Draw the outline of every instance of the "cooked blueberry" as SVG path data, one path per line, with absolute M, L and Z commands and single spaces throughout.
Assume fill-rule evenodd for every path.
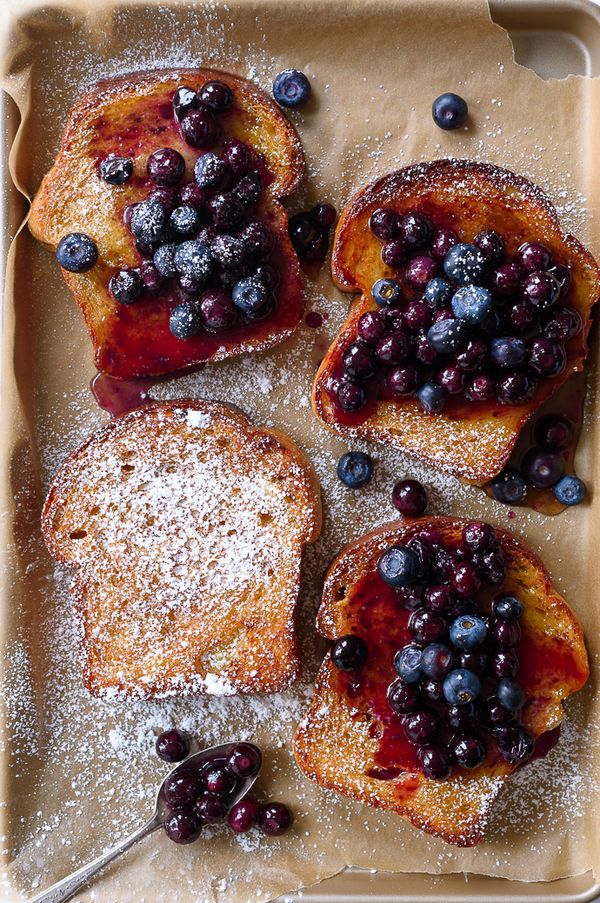
M 465 383 L 465 374 L 459 367 L 450 365 L 439 371 L 437 375 L 437 382 L 449 395 L 458 394 L 463 391 Z
M 260 752 L 256 746 L 246 743 L 238 743 L 231 752 L 228 761 L 228 769 L 235 775 L 242 778 L 247 778 L 255 776 L 260 770 L 262 762 L 262 758 Z
M 499 401 L 504 404 L 517 405 L 524 404 L 531 398 L 535 391 L 537 384 L 535 379 L 525 373 L 519 372 L 512 372 L 498 381 L 497 390 L 497 396 Z
M 190 145 L 196 148 L 202 148 L 207 147 L 216 143 L 220 135 L 220 128 L 213 114 L 207 110 L 203 109 L 192 109 L 181 119 L 181 131 L 185 141 Z
M 460 351 L 455 357 L 456 365 L 467 372 L 478 370 L 485 359 L 487 352 L 487 347 L 484 341 L 480 338 L 475 337 L 470 339 L 463 350 Z
M 265 257 L 269 252 L 273 245 L 273 236 L 267 225 L 261 221 L 253 221 L 246 224 L 240 232 L 239 237 L 249 257 L 255 259 L 259 259 Z
M 234 285 L 232 292 L 232 299 L 234 304 L 245 313 L 260 311 L 268 301 L 268 293 L 263 283 L 255 277 L 250 276 L 241 280 Z
M 374 374 L 375 364 L 375 360 L 372 347 L 366 343 L 360 342 L 355 342 L 348 346 L 345 351 L 342 358 L 344 369 L 350 376 L 359 380 L 366 379 Z
M 472 728 L 475 716 L 475 705 L 472 703 L 465 705 L 451 705 L 447 707 L 446 715 L 449 726 L 462 731 Z
M 521 617 L 523 610 L 523 606 L 518 598 L 511 594 L 501 594 L 495 598 L 492 605 L 492 609 L 496 617 L 502 620 L 509 621 L 514 621 Z
M 446 400 L 446 393 L 442 387 L 433 383 L 426 383 L 416 391 L 416 396 L 422 409 L 428 413 L 438 413 L 444 408 Z
M 233 192 L 227 193 L 219 193 L 210 198 L 207 205 L 212 221 L 213 225 L 217 231 L 225 231 L 233 228 L 239 225 L 244 216 L 243 204 Z
M 418 693 L 415 687 L 398 678 L 389 685 L 387 692 L 387 699 L 390 707 L 397 715 L 403 715 L 415 710 L 418 704 Z
M 433 278 L 426 284 L 423 295 L 424 300 L 432 307 L 439 308 L 444 306 L 449 303 L 453 293 L 452 286 L 445 278 L 437 276 Z
M 355 671 L 361 668 L 367 660 L 368 654 L 368 649 L 366 643 L 360 637 L 350 634 L 337 638 L 331 650 L 331 660 L 335 667 L 344 671 Z
M 493 362 L 500 368 L 512 368 L 521 365 L 527 359 L 527 345 L 523 340 L 512 336 L 493 338 L 489 348 L 490 356 Z
M 454 566 L 450 575 L 452 587 L 457 594 L 462 597 L 466 596 L 470 596 L 477 592 L 481 585 L 481 578 L 478 570 L 473 563 L 463 562 Z
M 386 384 L 392 394 L 397 395 L 403 395 L 410 394 L 417 388 L 419 381 L 419 374 L 415 366 L 409 365 L 394 367 L 388 370 L 386 374 Z
M 373 465 L 371 457 L 365 453 L 358 451 L 352 451 L 346 453 L 340 457 L 337 466 L 337 474 L 339 479 L 347 486 L 351 488 L 358 488 L 366 484 L 371 481 L 373 474 Z
M 492 526 L 486 523 L 473 521 L 467 524 L 462 531 L 462 537 L 463 541 L 472 552 L 479 552 L 489 547 L 496 540 L 496 535 Z
M 550 251 L 546 246 L 539 242 L 526 242 L 519 247 L 515 255 L 515 262 L 519 265 L 527 272 L 542 271 L 546 271 L 552 263 L 552 256 Z
M 351 380 L 348 380 L 341 383 L 337 389 L 337 399 L 340 406 L 344 411 L 350 412 L 358 410 L 364 406 L 367 400 L 367 392 L 361 384 Z
M 208 763 L 203 770 L 201 776 L 201 781 L 208 792 L 220 796 L 227 796 L 234 790 L 236 783 L 235 777 L 228 768 L 225 761 L 221 760 Z
M 403 726 L 405 734 L 411 743 L 418 746 L 425 746 L 431 742 L 436 736 L 439 728 L 439 719 L 430 711 L 423 710 L 419 711 L 415 711 L 406 715 L 403 720 Z
M 550 273 L 544 272 L 532 272 L 523 280 L 522 287 L 523 296 L 535 306 L 544 309 L 551 307 L 556 304 L 560 296 L 560 286 L 557 280 Z
M 437 642 L 444 636 L 447 627 L 446 620 L 440 615 L 434 612 L 424 609 L 414 611 L 409 620 L 409 628 L 416 642 L 426 644 Z
M 460 127 L 464 125 L 468 116 L 468 106 L 465 100 L 458 95 L 452 92 L 447 92 L 438 96 L 434 101 L 432 107 L 432 115 L 435 123 L 441 128 L 445 130 L 452 130 Z
M 445 257 L 443 265 L 445 273 L 451 281 L 461 286 L 474 283 L 479 283 L 485 272 L 485 259 L 482 253 L 474 244 L 460 243 L 453 246 Z
M 429 327 L 432 321 L 431 309 L 427 303 L 421 299 L 414 299 L 406 307 L 404 311 L 404 321 L 407 328 L 413 332 L 419 332 Z
M 515 681 L 509 678 L 501 678 L 497 685 L 496 694 L 501 704 L 511 712 L 517 711 L 523 706 L 525 699 L 525 695 L 519 684 Z
M 529 348 L 529 366 L 538 376 L 548 378 L 558 375 L 565 370 L 567 359 L 565 349 L 563 345 L 544 336 L 533 339 L 530 343 Z
M 408 586 L 415 582 L 418 576 L 419 566 L 417 555 L 408 547 L 404 545 L 397 545 L 391 547 L 382 553 L 377 564 L 378 573 L 385 583 L 393 587 L 399 588 Z
M 246 796 L 233 806 L 230 811 L 228 817 L 228 823 L 231 829 L 236 833 L 245 833 L 256 824 L 260 810 L 260 805 L 256 799 L 250 796 Z
M 198 229 L 200 222 L 200 217 L 197 210 L 190 206 L 181 206 L 174 209 L 170 217 L 170 225 L 177 234 L 182 237 L 188 238 L 194 235 Z
M 156 295 L 164 285 L 164 279 L 152 262 L 145 260 L 140 263 L 139 270 L 143 285 L 143 290 Z
M 498 620 L 493 624 L 491 632 L 493 641 L 502 649 L 508 649 L 514 647 L 519 641 L 521 637 L 521 630 L 518 621 L 514 621 Z
M 236 324 L 240 312 L 233 303 L 230 294 L 223 289 L 210 289 L 202 294 L 199 304 L 199 309 L 202 325 L 207 329 L 213 331 L 221 331 L 230 328 Z
M 488 633 L 488 629 L 486 623 L 479 617 L 475 615 L 463 615 L 455 620 L 450 626 L 449 631 L 450 638 L 452 642 L 457 648 L 467 651 L 479 647 L 486 640 Z
M 438 679 L 444 676 L 451 668 L 453 661 L 453 656 L 451 651 L 443 643 L 434 642 L 425 647 L 422 653 L 421 662 L 421 668 L 424 674 L 434 679 Z
M 180 86 L 176 91 L 173 98 L 173 104 L 175 116 L 180 120 L 192 110 L 197 108 L 199 104 L 197 93 L 193 90 L 184 86 Z
M 279 836 L 285 833 L 289 828 L 294 820 L 291 811 L 284 804 L 276 802 L 260 805 L 258 820 L 258 824 L 262 832 L 268 836 Z
M 534 742 L 533 738 L 529 732 L 523 728 L 519 727 L 508 727 L 497 730 L 497 736 L 498 748 L 503 758 L 511 764 L 515 764 L 524 761 L 532 755 L 534 750 Z
M 510 297 L 515 295 L 520 289 L 523 276 L 523 270 L 514 262 L 499 267 L 492 275 L 492 289 L 494 293 L 502 297 Z
M 187 844 L 195 841 L 200 835 L 202 828 L 202 823 L 192 812 L 186 811 L 175 811 L 169 817 L 164 826 L 165 832 L 169 838 L 176 843 L 181 844 Z
M 527 481 L 537 489 L 553 488 L 564 475 L 564 462 L 558 453 L 546 450 L 533 448 L 524 456 L 522 464 L 522 472 Z
M 164 786 L 164 795 L 166 803 L 170 808 L 175 809 L 186 806 L 193 806 L 200 793 L 200 789 L 198 777 L 194 772 L 183 770 L 179 768 L 170 776 L 166 780 Z
M 453 295 L 451 304 L 454 315 L 459 319 L 470 325 L 477 325 L 482 323 L 489 314 L 492 309 L 492 300 L 490 292 L 482 286 L 468 285 L 462 287 Z
M 577 335 L 582 331 L 583 325 L 583 321 L 581 315 L 573 308 L 565 307 L 567 308 L 556 308 L 546 313 L 543 319 L 543 331 L 549 338 L 564 341 Z
M 505 251 L 504 241 L 498 233 L 492 230 L 483 230 L 475 235 L 473 239 L 473 244 L 478 247 L 484 256 L 486 262 L 489 267 L 495 267 L 499 265 L 504 257 Z
M 574 475 L 567 475 L 561 478 L 553 488 L 556 499 L 562 504 L 568 506 L 572 506 L 580 504 L 585 499 L 586 493 L 586 487 L 584 482 Z
M 128 181 L 133 173 L 133 161 L 128 157 L 110 156 L 101 161 L 99 169 L 100 177 L 109 184 L 114 185 L 120 185 Z
M 147 163 L 147 171 L 150 178 L 156 185 L 170 187 L 178 184 L 181 180 L 185 171 L 185 161 L 181 154 L 173 148 L 167 147 L 156 149 L 148 158 Z
M 167 216 L 164 207 L 159 203 L 152 201 L 142 201 L 134 206 L 131 214 L 130 227 L 133 234 L 138 240 L 150 244 L 161 241 L 165 235 L 167 223 Z
M 468 338 L 468 327 L 461 320 L 455 319 L 444 319 L 438 321 L 431 326 L 427 332 L 427 339 L 432 348 L 439 353 L 448 353 L 455 352 L 463 348 Z
M 411 259 L 405 269 L 404 276 L 406 283 L 416 290 L 424 290 L 435 274 L 438 268 L 437 262 L 430 255 L 419 255 Z
M 460 736 L 454 739 L 452 746 L 452 752 L 454 759 L 459 766 L 464 768 L 471 769 L 478 767 L 486 759 L 486 748 L 483 742 L 479 738 L 472 736 Z
M 421 648 L 415 645 L 407 645 L 397 652 L 394 659 L 394 666 L 397 673 L 402 680 L 407 684 L 416 684 L 421 678 L 423 673 L 421 668 L 422 656 L 422 652 Z
M 372 288 L 372 292 L 373 298 L 378 305 L 382 307 L 393 305 L 399 302 L 402 297 L 402 293 L 400 285 L 394 279 L 384 278 L 376 281 Z
M 531 329 L 536 322 L 538 315 L 538 310 L 527 298 L 521 298 L 502 312 L 509 327 L 520 333 L 526 332 Z
M 424 599 L 426 606 L 434 612 L 448 612 L 452 607 L 455 601 L 455 597 L 449 588 L 450 587 L 431 585 L 425 590 Z
M 207 198 L 206 193 L 198 186 L 196 182 L 189 182 L 182 187 L 179 193 L 179 199 L 182 206 L 194 207 L 194 209 L 199 210 L 205 207 Z M 179 203 L 175 201 L 170 208 L 173 209 Z
M 227 815 L 228 809 L 226 801 L 222 798 L 214 794 L 206 793 L 196 801 L 193 811 L 197 818 L 204 824 L 216 823 L 225 819 Z
M 112 276 L 109 282 L 109 289 L 115 299 L 120 303 L 128 305 L 134 303 L 142 293 L 144 286 L 142 278 L 138 271 L 130 268 L 121 268 L 117 273 Z
M 207 82 L 198 93 L 201 104 L 212 111 L 218 113 L 224 112 L 232 105 L 234 97 L 231 88 L 223 82 L 214 80 Z
M 190 744 L 189 737 L 183 732 L 176 729 L 161 732 L 156 741 L 156 751 L 158 756 L 164 761 L 172 763 L 178 762 L 184 759 L 188 756 L 190 749 Z
M 426 509 L 428 500 L 426 491 L 424 487 L 419 481 L 408 479 L 397 482 L 394 487 L 392 493 L 392 500 L 394 505 L 398 511 L 405 515 L 417 517 L 423 514 Z
M 227 175 L 227 167 L 224 161 L 220 156 L 213 152 L 209 151 L 200 156 L 197 160 L 194 169 L 194 173 L 196 182 L 203 190 L 216 190 L 222 185 Z
M 170 314 L 169 321 L 169 328 L 172 334 L 177 338 L 184 340 L 190 339 L 199 332 L 202 324 L 200 314 L 196 305 L 187 302 L 183 302 L 173 308 Z
M 480 681 L 476 674 L 466 669 L 459 668 L 450 672 L 444 680 L 444 695 L 447 702 L 451 705 L 464 705 L 470 703 L 477 698 L 480 692 Z
M 189 240 L 181 243 L 177 248 L 175 254 L 175 264 L 178 272 L 195 280 L 198 285 L 202 285 L 206 283 L 212 274 L 214 269 L 214 260 L 210 251 L 206 246 L 197 240 Z
M 375 349 L 375 353 L 378 360 L 389 365 L 397 365 L 407 358 L 410 354 L 411 346 L 408 336 L 404 333 L 396 332 L 386 336 L 379 341 Z
M 433 230 L 430 222 L 424 215 L 414 212 L 409 212 L 401 217 L 399 225 L 400 233 L 406 244 L 415 249 L 425 247 L 432 240 Z
M 547 272 L 556 279 L 559 285 L 561 298 L 568 292 L 571 282 L 572 277 L 571 273 L 571 269 L 567 266 L 560 264 L 556 264 L 553 266 L 548 268 Z
M 508 649 L 495 653 L 491 662 L 491 668 L 494 675 L 498 678 L 514 678 L 518 673 L 520 666 L 519 660 L 516 654 L 512 650 Z
M 88 271 L 96 264 L 98 257 L 98 250 L 96 244 L 90 237 L 83 233 L 74 232 L 66 235 L 59 242 L 56 252 L 56 257 L 61 267 L 71 272 L 78 273 Z
M 431 246 L 431 254 L 438 260 L 444 260 L 451 247 L 458 243 L 458 237 L 452 229 L 446 228 L 442 228 L 437 230 L 434 234 Z
M 422 587 L 413 585 L 409 587 L 400 588 L 396 590 L 396 598 L 401 605 L 409 611 L 413 611 L 423 606 L 423 594 Z M 409 547 L 418 554 L 421 567 L 422 563 L 419 552 L 414 543 Z
M 397 237 L 400 231 L 400 218 L 396 211 L 391 208 L 379 208 L 374 211 L 369 220 L 369 230 L 380 240 L 385 241 Z
M 330 229 L 334 224 L 337 217 L 337 211 L 331 204 L 323 203 L 318 203 L 311 210 L 310 214 L 315 222 L 322 228 L 326 230 Z
M 237 139 L 233 139 L 225 143 L 222 150 L 222 158 L 228 169 L 237 177 L 244 175 L 254 166 L 254 159 L 251 149 L 245 144 Z
M 488 665 L 488 657 L 484 652 L 478 651 L 471 651 L 469 652 L 463 652 L 460 656 L 459 664 L 461 668 L 464 668 L 472 671 L 481 677 L 486 672 Z
M 565 418 L 558 415 L 549 414 L 542 417 L 536 422 L 534 429 L 534 435 L 537 442 L 542 447 L 550 450 L 559 451 L 565 449 L 571 444 L 573 437 L 573 426 L 571 422 Z
M 449 777 L 451 773 L 451 763 L 449 755 L 446 751 L 436 747 L 430 746 L 418 749 L 417 756 L 424 775 L 429 778 L 435 780 L 443 780 Z
M 383 262 L 387 266 L 394 268 L 399 268 L 406 260 L 407 253 L 404 241 L 400 238 L 395 238 L 385 242 L 381 250 L 381 258 Z
M 496 547 L 487 550 L 479 556 L 478 566 L 484 581 L 497 585 L 503 584 L 506 574 L 506 561 L 504 553 L 501 547 L 498 544 Z

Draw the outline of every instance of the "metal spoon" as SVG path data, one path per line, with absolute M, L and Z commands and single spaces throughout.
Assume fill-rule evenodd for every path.
M 165 802 L 163 791 L 166 781 L 181 768 L 186 770 L 192 765 L 199 766 L 203 761 L 228 756 L 237 743 L 228 743 L 211 747 L 197 752 L 175 766 L 162 781 L 157 793 L 154 813 L 148 821 L 111 849 L 33 898 L 29 903 L 61 903 L 68 900 L 82 887 L 89 883 L 92 878 L 110 863 L 143 838 L 165 824 L 170 814 Z M 258 771 L 254 777 L 239 779 L 239 789 L 229 802 L 230 809 L 250 790 L 258 775 Z M 255 747 L 259 755 L 261 750 Z

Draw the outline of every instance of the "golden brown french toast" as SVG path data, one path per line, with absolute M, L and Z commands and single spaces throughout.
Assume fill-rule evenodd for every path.
M 300 666 L 293 618 L 299 590 L 302 547 L 318 538 L 321 519 L 319 484 L 307 459 L 285 435 L 253 426 L 237 408 L 207 401 L 154 402 L 107 423 L 74 452 L 56 475 L 44 506 L 42 524 L 46 545 L 57 560 L 76 567 L 72 591 L 83 634 L 84 682 L 92 694 L 102 696 L 159 696 L 189 693 L 231 694 L 279 691 L 296 678 Z
M 557 740 L 564 699 L 582 687 L 590 674 L 582 632 L 576 616 L 553 588 L 541 561 L 510 533 L 484 525 L 443 518 L 420 519 L 387 524 L 344 548 L 327 571 L 317 629 L 334 644 L 321 665 L 310 707 L 299 725 L 294 742 L 295 755 L 302 773 L 325 787 L 375 807 L 392 810 L 416 826 L 453 844 L 467 846 L 481 842 L 493 803 L 507 778 L 529 758 L 544 755 Z
M 574 237 L 563 234 L 555 208 L 537 186 L 512 172 L 479 162 L 444 160 L 415 165 L 387 175 L 358 192 L 345 207 L 337 227 L 332 259 L 333 278 L 341 290 L 360 294 L 320 366 L 313 387 L 313 409 L 326 426 L 343 435 L 370 439 L 400 447 L 433 466 L 475 483 L 484 483 L 499 473 L 508 460 L 521 430 L 534 411 L 574 372 L 583 369 L 592 307 L 600 295 L 600 268 Z
M 278 199 L 293 193 L 303 174 L 304 158 L 297 132 L 278 107 L 260 88 L 242 77 L 209 69 L 183 69 L 136 73 L 97 84 L 72 110 L 56 160 L 34 198 L 29 223 L 32 234 L 56 253 L 68 285 L 81 308 L 92 339 L 97 369 L 119 378 L 160 375 L 278 344 L 292 333 L 302 317 L 305 302 L 296 254 L 289 242 L 286 212 Z M 233 303 L 235 285 L 250 279 L 250 287 Z

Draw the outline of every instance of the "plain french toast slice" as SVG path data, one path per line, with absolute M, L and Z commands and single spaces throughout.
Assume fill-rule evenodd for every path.
M 471 846 L 481 841 L 495 800 L 509 776 L 518 766 L 501 759 L 494 741 L 488 739 L 486 760 L 474 770 L 454 769 L 448 780 L 431 780 L 417 766 L 408 767 L 402 762 L 406 752 L 398 740 L 402 733 L 400 718 L 393 714 L 386 701 L 386 686 L 397 676 L 393 664 L 394 651 L 409 642 L 406 624 L 409 613 L 396 605 L 394 618 L 385 606 L 385 585 L 375 570 L 380 554 L 392 545 L 403 544 L 424 529 L 437 531 L 445 541 L 458 544 L 466 521 L 443 518 L 419 519 L 389 523 L 346 546 L 333 562 L 327 574 L 316 626 L 329 641 L 350 633 L 364 638 L 369 649 L 367 661 L 356 678 L 335 668 L 328 652 L 318 673 L 313 699 L 297 730 L 294 742 L 295 759 L 304 774 L 324 787 L 377 808 L 391 810 L 423 830 L 457 846 Z M 496 536 L 504 552 L 507 570 L 501 591 L 516 594 L 523 604 L 522 637 L 517 647 L 521 667 L 517 677 L 527 697 L 520 721 L 536 741 L 534 756 L 542 755 L 555 743 L 563 713 L 563 700 L 583 686 L 590 672 L 581 628 L 574 613 L 553 588 L 541 561 L 509 532 L 496 528 Z M 384 751 L 382 737 L 392 737 Z
M 591 309 L 600 296 L 600 269 L 592 257 L 573 236 L 563 234 L 555 208 L 541 190 L 524 178 L 500 167 L 472 161 L 441 160 L 408 167 L 384 176 L 358 192 L 347 204 L 338 222 L 332 257 L 333 279 L 342 291 L 361 294 L 352 303 L 348 317 L 325 355 L 314 380 L 312 403 L 316 414 L 327 427 L 344 436 L 369 439 L 398 447 L 431 465 L 474 483 L 483 484 L 498 474 L 507 463 L 522 428 L 533 413 L 572 373 L 582 370 L 587 351 Z M 572 279 L 568 302 L 582 317 L 583 325 L 579 334 L 569 339 L 566 346 L 567 361 L 564 370 L 556 376 L 540 381 L 533 397 L 524 403 L 510 405 L 492 401 L 467 402 L 463 395 L 450 397 L 441 413 L 425 413 L 413 395 L 388 397 L 376 390 L 363 409 L 349 413 L 336 406 L 333 388 L 341 373 L 344 350 L 356 340 L 358 319 L 367 311 L 378 309 L 372 295 L 372 285 L 382 277 L 399 278 L 406 292 L 402 271 L 383 264 L 381 257 L 382 244 L 369 230 L 368 222 L 374 210 L 384 207 L 403 215 L 409 211 L 426 215 L 436 228 L 453 228 L 461 242 L 470 242 L 480 230 L 495 230 L 504 237 L 507 252 L 512 255 L 522 243 L 532 240 L 542 241 L 559 261 L 571 268 Z
M 277 200 L 294 192 L 304 172 L 304 156 L 297 132 L 276 104 L 255 84 L 237 75 L 204 68 L 134 73 L 101 83 L 90 89 L 71 112 L 56 160 L 44 178 L 32 204 L 28 227 L 36 238 L 54 251 L 65 234 L 80 231 L 91 237 L 98 247 L 98 263 L 85 273 L 62 272 L 83 313 L 92 341 L 97 369 L 118 378 L 153 376 L 174 372 L 210 361 L 269 348 L 289 337 L 302 318 L 305 300 L 297 258 L 288 237 L 286 209 Z M 184 183 L 194 182 L 194 165 L 203 152 L 187 144 L 173 115 L 172 97 L 180 84 L 197 90 L 213 79 L 229 85 L 234 95 L 233 107 L 221 116 L 222 138 L 209 149 L 219 152 L 225 140 L 241 140 L 253 150 L 264 188 L 254 216 L 269 225 L 275 241 L 269 260 L 278 272 L 275 310 L 263 319 L 241 322 L 222 332 L 202 331 L 183 342 L 169 331 L 169 313 L 180 299 L 179 289 L 170 283 L 157 293 L 145 295 L 134 304 L 119 304 L 108 290 L 109 279 L 120 267 L 138 267 L 143 260 L 124 220 L 126 209 L 144 199 L 153 186 L 147 175 L 147 159 L 159 147 L 175 148 L 185 159 Z M 99 163 L 112 153 L 125 156 L 133 160 L 133 176 L 122 185 L 108 184 L 98 176 Z
M 293 617 L 299 591 L 302 547 L 318 538 L 321 521 L 320 494 L 315 473 L 303 453 L 281 432 L 254 427 L 236 407 L 204 401 L 154 402 L 109 422 L 77 449 L 58 472 L 49 491 L 42 515 L 43 534 L 50 552 L 58 561 L 76 567 L 73 585 L 74 604 L 83 632 L 84 683 L 93 695 L 149 697 L 191 693 L 230 694 L 280 691 L 298 675 L 299 662 Z

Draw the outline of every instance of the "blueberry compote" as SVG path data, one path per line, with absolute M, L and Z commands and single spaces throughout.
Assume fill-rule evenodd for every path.
M 337 214 L 335 209 L 332 205 L 324 203 L 318 203 L 311 210 L 298 213 L 291 217 L 289 224 L 289 233 L 292 244 L 305 268 L 310 270 L 318 268 L 325 260 L 329 245 L 330 231 L 336 220 Z
M 455 770 L 472 770 L 487 760 L 519 765 L 534 754 L 535 741 L 526 727 L 528 708 L 538 689 L 577 669 L 568 642 L 528 631 L 524 601 L 511 592 L 510 563 L 491 526 L 480 522 L 466 524 L 461 533 L 443 534 L 433 522 L 425 528 L 414 525 L 402 543 L 383 552 L 376 568 L 360 577 L 348 599 L 348 633 L 364 650 L 353 669 L 334 667 L 334 680 L 355 718 L 368 723 L 369 736 L 378 742 L 369 776 L 388 781 L 404 772 L 421 772 L 434 779 L 443 780 Z M 397 793 L 411 793 L 411 781 L 405 778 Z M 392 572 L 388 558 L 403 562 Z
M 447 212 L 425 203 L 402 214 L 391 207 L 372 210 L 368 226 L 373 237 L 381 243 L 382 277 L 373 284 L 373 307 L 359 319 L 355 338 L 341 352 L 338 368 L 327 387 L 339 421 L 352 426 L 368 417 L 378 399 L 401 401 L 411 396 L 424 411 L 434 414 L 443 410 L 450 417 L 466 416 L 473 405 L 485 406 L 493 417 L 506 406 L 519 406 L 549 394 L 550 381 L 565 372 L 567 361 L 583 343 L 583 318 L 570 303 L 571 272 L 565 261 L 556 259 L 550 249 L 538 241 L 526 240 L 515 218 L 513 231 L 502 234 L 491 229 L 472 234 L 455 231 Z

